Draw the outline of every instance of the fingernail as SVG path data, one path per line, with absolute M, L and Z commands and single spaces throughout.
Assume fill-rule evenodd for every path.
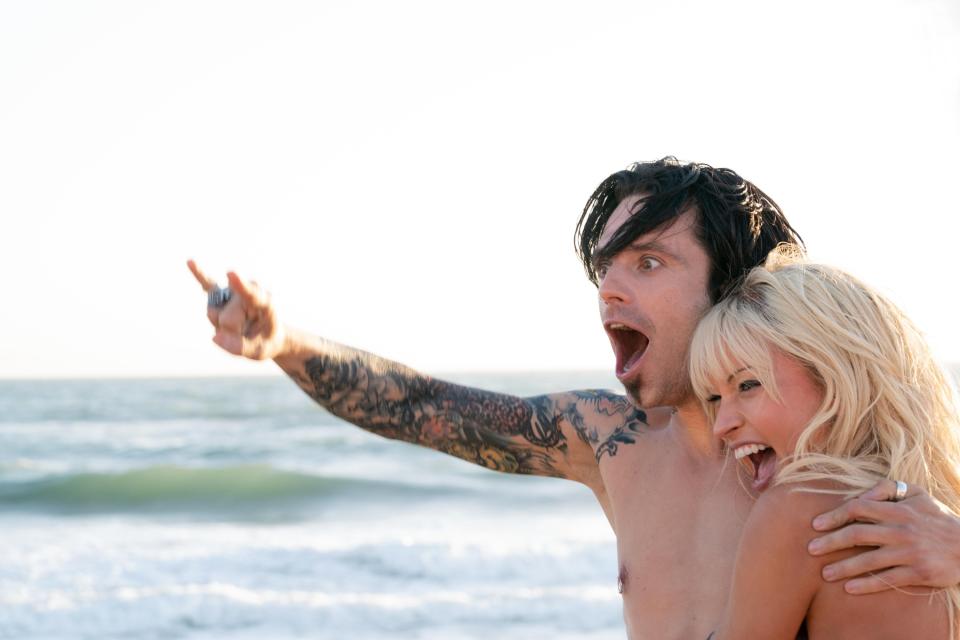
M 813 521 L 813 527 L 818 530 L 826 529 L 828 523 L 827 519 L 822 516 L 817 516 Z
M 808 545 L 808 551 L 811 553 L 818 553 L 822 547 L 822 542 L 818 539 L 816 539 L 811 541 Z
M 861 583 L 858 581 L 852 581 L 845 584 L 844 588 L 847 593 L 853 594 L 857 594 L 861 592 Z
M 832 566 L 828 566 L 823 568 L 822 573 L 823 578 L 828 581 L 834 579 L 836 576 L 836 570 Z

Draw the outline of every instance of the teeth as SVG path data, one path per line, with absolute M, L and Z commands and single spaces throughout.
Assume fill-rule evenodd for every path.
M 758 453 L 769 448 L 768 446 L 761 444 L 747 444 L 736 448 L 734 451 L 735 459 L 739 460 L 746 456 Z
M 630 328 L 625 325 L 618 323 L 611 323 L 609 326 L 610 329 L 617 330 L 630 330 Z

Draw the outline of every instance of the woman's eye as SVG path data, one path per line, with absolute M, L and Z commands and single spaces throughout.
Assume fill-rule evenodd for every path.
M 644 271 L 648 271 L 658 268 L 662 263 L 658 259 L 651 257 L 644 257 L 640 262 L 640 269 Z
M 721 397 L 720 395 L 711 395 L 706 398 L 706 402 L 709 403 L 715 403 L 720 401 Z
M 742 392 L 748 391 L 754 388 L 762 386 L 758 380 L 743 380 L 739 385 L 739 390 Z

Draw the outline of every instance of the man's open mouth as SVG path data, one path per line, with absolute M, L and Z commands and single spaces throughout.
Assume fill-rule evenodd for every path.
M 630 378 L 633 370 L 642 358 L 647 348 L 649 341 L 646 335 L 622 323 L 610 322 L 605 327 L 614 350 L 616 359 L 616 374 L 619 379 Z
M 768 487 L 776 472 L 777 460 L 776 452 L 767 445 L 756 443 L 738 445 L 734 450 L 734 456 L 739 461 L 746 460 L 753 471 L 753 488 L 758 491 L 763 491 Z

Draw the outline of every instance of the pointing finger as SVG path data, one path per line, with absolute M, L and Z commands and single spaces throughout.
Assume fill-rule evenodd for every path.
M 191 259 L 187 261 L 187 266 L 201 285 L 205 292 L 208 292 L 217 286 L 216 281 L 206 275 L 197 265 L 194 260 Z

